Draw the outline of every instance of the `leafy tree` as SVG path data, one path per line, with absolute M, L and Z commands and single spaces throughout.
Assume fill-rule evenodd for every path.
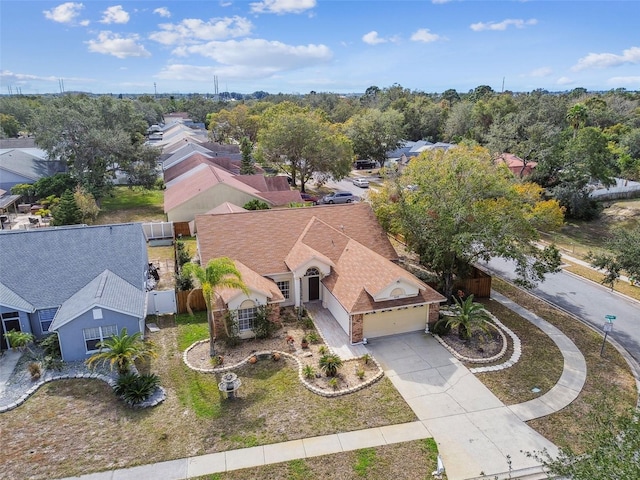
M 220 257 L 209 261 L 206 268 L 194 263 L 188 263 L 184 265 L 183 272 L 197 279 L 203 294 L 207 310 L 207 318 L 209 327 L 210 349 L 210 356 L 215 357 L 215 342 L 217 335 L 216 325 L 213 314 L 213 309 L 217 301 L 217 295 L 216 290 L 222 288 L 229 288 L 238 289 L 248 294 L 248 290 L 242 279 L 241 274 L 231 259 L 227 257 Z M 190 301 L 195 290 L 192 290 L 187 299 L 187 306 L 190 314 L 193 314 L 190 307 Z M 228 330 L 225 334 L 229 335 Z
M 268 204 L 265 202 L 257 199 L 253 199 L 245 204 L 243 207 L 246 210 L 266 210 L 270 208 Z
M 459 299 L 454 297 L 455 304 L 452 310 L 454 315 L 444 319 L 443 320 L 448 328 L 457 328 L 459 337 L 468 343 L 471 339 L 474 330 L 480 330 L 484 332 L 489 332 L 489 324 L 491 317 L 482 304 L 473 302 L 473 295 L 469 295 L 466 299 Z
M 80 186 L 77 186 L 74 192 L 74 198 L 81 215 L 81 223 L 85 223 L 90 222 L 96 219 L 100 210 L 92 194 L 88 192 Z
M 536 227 L 557 228 L 561 227 L 562 211 L 555 200 L 545 201 L 541 199 L 541 190 L 521 189 L 506 168 L 494 165 L 487 151 L 481 148 L 457 147 L 448 151 L 426 152 L 412 161 L 395 183 L 370 194 L 376 214 L 387 231 L 404 235 L 410 249 L 419 255 L 421 264 L 439 276 L 443 290 L 448 299 L 452 297 L 454 278 L 465 274 L 471 264 L 479 260 L 487 260 L 494 256 L 515 260 L 520 284 L 529 287 L 543 279 L 545 273 L 557 271 L 560 264 L 559 251 L 553 246 L 540 250 L 535 243 L 539 237 Z
M 326 120 L 321 112 L 304 109 L 289 102 L 284 102 L 265 111 L 262 117 L 262 127 L 258 135 L 258 148 L 257 157 L 273 163 L 290 173 L 294 186 L 299 180 L 301 187 L 301 192 L 305 192 L 305 184 L 316 174 L 322 177 L 329 176 L 338 179 L 344 178 L 350 171 L 353 155 L 351 144 L 348 139 Z
M 614 235 L 607 243 L 607 249 L 612 253 L 589 253 L 589 259 L 594 267 L 604 270 L 606 274 L 602 283 L 608 285 L 613 288 L 615 282 L 619 280 L 621 273 L 625 272 L 628 277 L 636 281 L 640 280 L 640 224 L 631 229 L 623 228 L 618 228 L 614 231 Z
M 564 161 L 557 173 L 561 183 L 570 183 L 580 187 L 584 186 L 592 179 L 598 180 L 607 185 L 614 184 L 613 176 L 615 164 L 615 160 L 608 146 L 608 140 L 600 129 L 593 127 L 584 127 L 567 143 L 564 153 Z
M 36 181 L 33 186 L 34 188 L 34 194 L 37 198 L 42 199 L 52 196 L 60 197 L 68 190 L 74 191 L 78 184 L 76 180 L 69 173 L 57 173 L 49 177 L 44 177 Z
M 155 180 L 155 171 L 159 150 L 145 145 L 145 135 L 148 124 L 130 100 L 119 100 L 104 96 L 92 99 L 83 95 L 66 95 L 46 102 L 34 115 L 31 128 L 35 133 L 36 143 L 47 152 L 50 158 L 59 158 L 67 163 L 71 176 L 99 200 L 105 194 L 113 187 L 112 181 L 117 171 L 125 173 L 134 181 L 140 180 L 149 181 L 151 186 Z M 141 175 L 141 169 L 153 172 L 147 175 Z
M 255 173 L 254 163 L 252 157 L 253 145 L 248 136 L 243 136 L 240 142 L 240 148 L 242 155 L 242 159 L 240 173 L 244 175 L 245 173 L 250 175 Z
M 99 351 L 84 362 L 90 367 L 96 364 L 101 364 L 108 363 L 112 370 L 115 366 L 120 375 L 124 374 L 130 371 L 132 365 L 137 359 L 144 360 L 157 358 L 157 351 L 154 344 L 143 339 L 140 332 L 129 335 L 126 328 L 123 328 L 120 333 L 110 338 L 98 343 Z
M 358 158 L 374 160 L 383 168 L 387 152 L 398 148 L 404 138 L 403 128 L 404 120 L 402 113 L 392 109 L 383 112 L 376 109 L 369 109 L 351 118 L 345 125 L 345 133 L 352 141 L 354 151 Z
M 82 213 L 76 202 L 75 196 L 72 191 L 68 190 L 60 197 L 60 201 L 53 211 L 53 218 L 52 225 L 58 226 L 65 225 L 73 225 L 82 223 Z
M 446 120 L 444 128 L 444 138 L 449 141 L 458 142 L 464 138 L 473 138 L 474 134 L 473 133 L 474 124 L 473 115 L 473 103 L 466 101 L 458 102 L 453 105 Z
M 569 448 L 562 448 L 558 457 L 553 459 L 547 452 L 537 452 L 531 455 L 543 464 L 548 473 L 549 478 L 565 478 L 575 480 L 610 480 L 635 479 L 640 478 L 640 416 L 637 411 L 613 417 L 606 408 L 596 409 L 595 414 L 591 414 L 592 422 L 596 427 L 594 432 L 584 435 L 587 446 L 584 453 L 577 453 Z
M 257 139 L 257 135 L 259 128 L 260 117 L 255 113 L 246 105 L 240 104 L 229 110 L 223 109 L 218 112 L 207 115 L 208 128 L 214 141 L 222 143 L 228 143 L 234 140 L 239 142 L 244 137 L 248 137 L 251 143 L 255 143 Z
M 0 113 L 0 127 L 5 136 L 10 138 L 19 136 L 20 125 L 16 118 L 10 115 L 4 113 Z

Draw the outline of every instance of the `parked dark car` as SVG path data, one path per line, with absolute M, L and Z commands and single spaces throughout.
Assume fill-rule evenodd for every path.
M 319 202 L 319 198 L 308 194 L 306 193 L 302 193 L 301 191 L 301 194 L 300 194 L 304 202 L 308 202 L 314 204 L 312 205 L 317 205 Z
M 321 203 L 328 204 L 352 203 L 355 199 L 354 195 L 350 192 L 344 191 L 337 191 L 339 192 L 334 192 L 324 196 Z
M 378 164 L 374 161 L 368 160 L 357 160 L 354 165 L 356 169 L 360 170 L 361 169 L 370 169 L 375 168 Z

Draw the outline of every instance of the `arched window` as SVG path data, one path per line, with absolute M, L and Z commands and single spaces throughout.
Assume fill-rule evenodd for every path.
M 319 276 L 320 274 L 319 270 L 317 268 L 313 267 L 307 270 L 305 274 L 306 277 L 313 276 Z
M 390 295 L 392 297 L 398 297 L 403 296 L 405 295 L 405 291 L 401 288 L 398 287 L 393 290 Z

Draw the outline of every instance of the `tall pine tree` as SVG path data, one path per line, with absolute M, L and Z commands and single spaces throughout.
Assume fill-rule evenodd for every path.
M 242 155 L 241 168 L 240 173 L 244 175 L 247 174 L 251 175 L 255 173 L 254 163 L 252 157 L 253 146 L 251 141 L 247 136 L 243 136 L 240 142 L 240 147 Z
M 59 203 L 54 211 L 52 224 L 56 226 L 65 225 L 73 225 L 82 223 L 82 213 L 77 204 L 73 193 L 71 190 L 67 190 L 61 197 Z

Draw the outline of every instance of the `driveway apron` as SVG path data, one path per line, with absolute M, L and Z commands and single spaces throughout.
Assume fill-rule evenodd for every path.
M 412 333 L 371 340 L 367 347 L 379 362 L 394 385 L 437 442 L 449 480 L 461 480 L 486 475 L 498 475 L 508 472 L 510 460 L 512 471 L 531 469 L 540 466 L 535 460 L 527 457 L 525 453 L 546 450 L 553 455 L 557 455 L 557 447 L 522 421 L 486 387 L 430 335 L 423 333 Z

